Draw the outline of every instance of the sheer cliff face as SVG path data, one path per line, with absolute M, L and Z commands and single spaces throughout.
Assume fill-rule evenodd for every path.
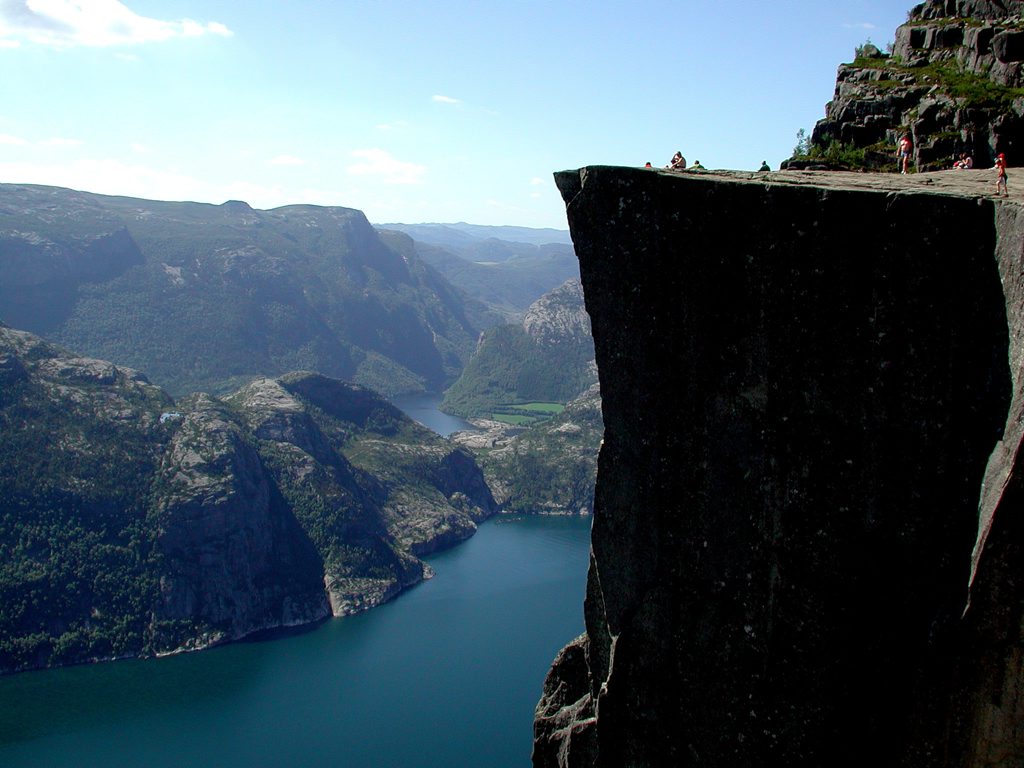
M 549 675 L 536 717 L 535 766 L 773 765 L 988 765 L 1023 756 L 1019 679 L 1021 595 L 1012 578 L 1020 540 L 1014 499 L 1018 401 L 1014 396 L 1021 307 L 1005 300 L 1000 277 L 1021 283 L 1016 209 L 966 195 L 894 194 L 873 190 L 784 183 L 748 174 L 680 176 L 636 169 L 594 167 L 556 175 L 567 209 L 592 323 L 603 398 L 605 439 L 600 456 L 584 635 L 563 651 Z M 972 551 L 979 540 L 979 503 L 991 525 L 972 578 Z M 981 499 L 986 467 L 993 489 Z

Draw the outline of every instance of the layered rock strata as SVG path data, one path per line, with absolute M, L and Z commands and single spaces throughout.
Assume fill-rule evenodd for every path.
M 534 766 L 976 766 L 1019 765 L 1024 758 L 1022 679 L 1021 495 L 1022 337 L 1024 325 L 1024 232 L 1018 202 L 986 200 L 976 174 L 951 175 L 939 184 L 863 174 L 672 174 L 635 169 L 591 167 L 555 175 L 566 205 L 595 339 L 605 427 L 596 492 L 592 552 L 585 605 L 586 633 L 561 652 L 545 684 L 535 723 Z

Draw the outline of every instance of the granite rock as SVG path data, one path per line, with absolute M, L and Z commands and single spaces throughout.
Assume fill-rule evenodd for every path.
M 594 332 L 605 424 L 596 488 L 591 562 L 585 604 L 586 634 L 559 657 L 548 678 L 535 725 L 535 766 L 976 766 L 1019 765 L 1024 758 L 1021 677 L 1023 593 L 1018 576 L 1021 544 L 1021 341 L 1024 325 L 1022 224 L 1019 203 L 982 198 L 965 174 L 951 171 L 945 195 L 924 179 L 866 174 L 679 174 L 593 166 L 555 175 L 564 198 Z

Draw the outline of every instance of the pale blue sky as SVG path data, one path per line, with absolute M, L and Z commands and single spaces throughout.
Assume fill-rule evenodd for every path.
M 565 228 L 564 207 L 550 178 L 553 171 L 590 164 L 664 165 L 676 149 L 710 168 L 755 169 L 764 158 L 774 167 L 791 152 L 798 128 L 811 129 L 833 93 L 836 69 L 867 37 L 883 48 L 913 3 L 900 0 L 734 0 L 501 2 L 288 0 L 0 0 L 0 182 L 51 184 L 107 194 L 216 203 L 239 198 L 260 209 L 302 202 L 360 208 L 375 222 L 453 222 Z

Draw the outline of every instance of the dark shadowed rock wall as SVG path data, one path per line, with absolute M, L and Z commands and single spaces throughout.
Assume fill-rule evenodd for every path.
M 556 175 L 567 209 L 594 333 L 605 426 L 597 486 L 585 634 L 561 652 L 545 684 L 536 719 L 535 766 L 986 766 L 1022 764 L 1020 543 L 1022 490 L 1016 466 L 1024 404 L 1018 396 L 1024 290 L 1020 208 L 973 197 L 775 184 L 739 176 L 678 176 L 638 169 L 592 167 Z

